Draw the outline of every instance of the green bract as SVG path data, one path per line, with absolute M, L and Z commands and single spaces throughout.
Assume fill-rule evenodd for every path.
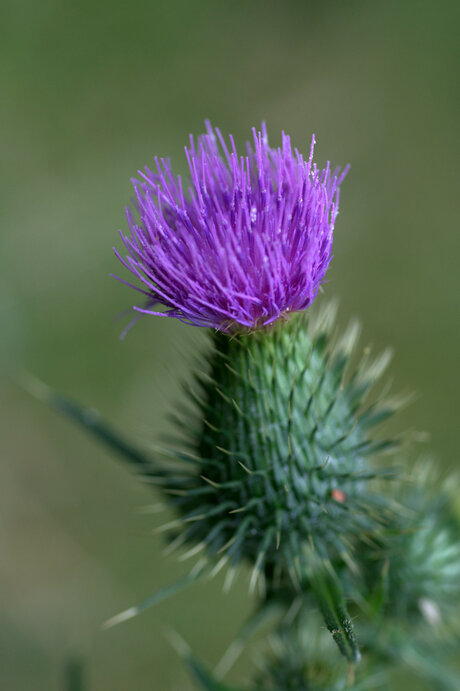
M 287 577 L 297 587 L 304 578 L 304 548 L 313 549 L 322 557 L 332 559 L 348 550 L 348 540 L 375 530 L 377 524 L 385 521 L 386 509 L 381 499 L 373 495 L 368 481 L 376 476 L 376 467 L 369 464 L 369 456 L 395 445 L 388 440 L 374 441 L 370 430 L 391 411 L 383 407 L 362 409 L 363 399 L 386 363 L 386 356 L 370 367 L 360 365 L 346 375 L 357 330 L 353 327 L 338 345 L 331 336 L 331 318 L 314 322 L 296 314 L 290 321 L 272 328 L 231 337 L 220 333 L 213 334 L 210 374 L 197 374 L 201 392 L 192 394 L 199 409 L 199 424 L 190 430 L 189 447 L 193 462 L 190 471 L 175 470 L 166 481 L 166 489 L 173 493 L 171 501 L 183 517 L 186 542 L 204 545 L 208 553 L 235 565 L 244 559 L 255 564 L 255 575 L 276 569 L 280 578 Z

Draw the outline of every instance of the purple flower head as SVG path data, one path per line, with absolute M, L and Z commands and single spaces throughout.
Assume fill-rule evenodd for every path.
M 334 223 L 338 212 L 339 186 L 347 171 L 330 171 L 329 162 L 323 171 L 312 162 L 315 139 L 313 135 L 309 157 L 306 161 L 297 149 L 292 150 L 289 136 L 282 134 L 282 146 L 276 149 L 269 148 L 265 125 L 260 132 L 253 129 L 253 142 L 246 145 L 246 156 L 238 155 L 233 138 L 226 142 L 219 130 L 206 123 L 207 133 L 195 140 L 190 136 L 190 146 L 185 150 L 190 172 L 190 184 L 184 189 L 181 176 L 173 174 L 169 160 L 155 158 L 155 169 L 139 173 L 141 180 L 134 180 L 137 213 L 127 210 L 130 235 L 120 233 L 127 252 L 125 259 L 115 250 L 117 257 L 138 280 L 139 285 L 128 284 L 147 297 L 144 305 L 133 307 L 138 313 L 174 317 L 187 323 L 229 331 L 239 328 L 260 328 L 291 312 L 308 309 L 315 297 L 330 262 Z M 155 311 L 156 305 L 163 305 L 164 311 Z

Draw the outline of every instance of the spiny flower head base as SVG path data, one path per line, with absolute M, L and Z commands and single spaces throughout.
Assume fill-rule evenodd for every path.
M 310 546 L 319 556 L 332 560 L 345 552 L 350 541 L 379 529 L 379 522 L 387 520 L 385 503 L 368 485 L 379 473 L 369 461 L 369 457 L 396 447 L 393 439 L 373 439 L 372 429 L 395 410 L 391 403 L 366 408 L 363 400 L 387 363 L 386 354 L 367 367 L 364 360 L 351 374 L 347 372 L 357 335 L 357 328 L 353 325 L 337 343 L 332 336 L 333 310 L 329 309 L 315 321 L 298 314 L 282 326 L 230 338 L 219 332 L 212 334 L 213 349 L 210 373 L 198 373 L 189 394 L 199 411 L 199 418 L 180 416 L 178 426 L 181 431 L 188 430 L 185 453 L 172 452 L 184 465 L 167 466 L 161 480 L 165 493 L 182 518 L 172 524 L 171 538 L 191 546 L 191 554 L 202 548 L 209 557 L 236 569 L 243 560 L 254 566 L 252 586 L 276 565 L 281 580 L 297 589 L 304 577 Z
M 190 187 L 184 189 L 180 175 L 173 174 L 169 160 L 155 158 L 155 172 L 147 168 L 140 174 L 142 181 L 134 180 L 137 213 L 127 210 L 130 235 L 120 234 L 128 254 L 125 259 L 115 250 L 118 258 L 140 283 L 130 286 L 146 296 L 146 304 L 133 307 L 138 313 L 174 317 L 187 323 L 229 331 L 244 327 L 251 329 L 267 325 L 289 312 L 305 310 L 310 306 L 325 275 L 331 257 L 334 223 L 338 212 L 339 186 L 347 171 L 331 170 L 329 164 L 321 171 L 313 162 L 314 136 L 308 160 L 291 147 L 290 137 L 283 133 L 281 149 L 269 148 L 265 125 L 260 132 L 253 130 L 253 145 L 247 143 L 245 156 L 238 155 L 233 138 L 229 137 L 229 147 L 218 129 L 213 130 L 207 123 L 207 133 L 195 142 L 192 136 L 186 153 L 191 179 Z M 156 312 L 155 305 L 162 305 L 166 310 Z

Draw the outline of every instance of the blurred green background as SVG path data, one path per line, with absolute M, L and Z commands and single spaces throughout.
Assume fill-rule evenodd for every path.
M 108 277 L 119 268 L 111 250 L 131 195 L 130 178 L 156 154 L 171 155 L 178 169 L 185 169 L 183 150 L 189 132 L 201 132 L 205 116 L 243 142 L 252 126 L 265 119 L 275 145 L 283 128 L 305 152 L 313 130 L 317 136 L 317 161 L 353 165 L 342 190 L 341 213 L 336 225 L 335 254 L 322 300 L 339 297 L 341 323 L 354 314 L 364 322 L 364 340 L 394 348 L 394 390 L 414 390 L 421 395 L 400 419 L 399 426 L 429 431 L 431 439 L 415 453 L 434 453 L 444 471 L 455 466 L 458 417 L 458 183 L 455 143 L 458 139 L 458 2 L 411 0 L 363 1 L 171 0 L 167 2 L 132 0 L 3 0 L 0 7 L 2 97 L 0 139 L 2 166 L 0 279 L 1 353 L 0 688 L 9 691 L 61 691 L 68 661 L 84 659 L 89 691 L 187 690 L 192 687 L 164 632 L 169 627 L 178 631 L 210 666 L 217 662 L 250 607 L 243 577 L 226 597 L 221 592 L 221 581 L 197 585 L 137 619 L 103 633 L 100 623 L 186 571 L 188 565 L 161 556 L 161 538 L 151 533 L 166 517 L 137 511 L 153 498 L 110 454 L 20 389 L 11 378 L 25 369 L 63 391 L 103 411 L 109 419 L 149 445 L 168 429 L 166 414 L 182 396 L 180 385 L 203 341 L 204 332 L 166 320 L 145 318 L 121 342 L 118 337 L 125 321 L 115 318 L 132 304 L 132 292 Z M 250 666 L 244 659 L 229 678 L 238 679 Z

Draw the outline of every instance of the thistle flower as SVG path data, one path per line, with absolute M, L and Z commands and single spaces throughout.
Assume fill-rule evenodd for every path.
M 260 132 L 253 129 L 253 145 L 247 142 L 245 156 L 238 155 L 233 138 L 229 137 L 229 148 L 220 131 L 206 124 L 207 132 L 185 148 L 192 184 L 184 189 L 180 175 L 174 175 L 169 160 L 155 158 L 155 170 L 140 172 L 141 180 L 133 180 L 137 211 L 126 210 L 131 235 L 120 233 L 127 253 L 124 259 L 115 248 L 116 255 L 138 281 L 133 287 L 148 298 L 143 305 L 133 307 L 139 313 L 173 317 L 190 324 L 213 327 L 224 332 L 243 327 L 251 329 L 269 324 L 288 313 L 307 309 L 311 304 L 325 275 L 330 260 L 334 225 L 338 210 L 340 184 L 347 171 L 331 170 L 329 163 L 323 171 L 313 163 L 314 135 L 308 159 L 291 146 L 290 137 L 282 133 L 282 148 L 270 149 L 265 125 Z M 155 305 L 162 305 L 166 310 L 158 311 Z

